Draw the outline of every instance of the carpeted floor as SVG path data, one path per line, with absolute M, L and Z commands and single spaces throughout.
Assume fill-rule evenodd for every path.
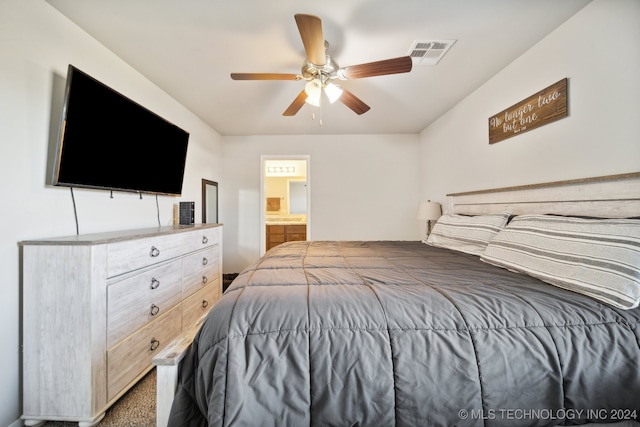
M 105 416 L 97 426 L 102 427 L 155 427 L 156 423 L 156 370 L 152 369 L 147 375 L 112 406 L 108 409 Z M 48 422 L 42 425 L 44 427 L 77 427 L 77 422 Z

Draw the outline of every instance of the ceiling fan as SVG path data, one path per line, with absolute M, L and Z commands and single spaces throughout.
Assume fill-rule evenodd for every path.
M 412 60 L 410 56 L 406 56 L 340 68 L 332 59 L 327 52 L 328 44 L 324 39 L 321 19 L 317 16 L 305 14 L 296 14 L 295 18 L 307 57 L 302 66 L 301 74 L 271 73 L 231 73 L 231 79 L 236 80 L 307 80 L 305 87 L 284 112 L 284 116 L 294 116 L 306 102 L 312 105 L 319 106 L 323 92 L 332 103 L 338 100 L 359 115 L 368 111 L 370 107 L 348 90 L 335 83 L 336 80 L 346 80 L 385 75 L 409 72 L 412 68 Z

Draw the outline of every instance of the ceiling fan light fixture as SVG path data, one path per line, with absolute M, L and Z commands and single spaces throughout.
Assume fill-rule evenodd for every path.
M 331 104 L 337 101 L 342 95 L 343 91 L 341 87 L 340 86 L 333 83 L 328 83 L 325 87 L 325 92 Z
M 322 85 L 321 81 L 317 79 L 313 79 L 308 82 L 305 86 L 305 91 L 307 95 L 305 102 L 311 105 L 316 106 L 320 106 L 320 99 L 322 91 Z
M 411 55 L 349 66 L 345 68 L 339 68 L 328 53 L 329 44 L 324 40 L 321 20 L 318 16 L 297 13 L 294 17 L 305 49 L 306 57 L 299 74 L 269 73 L 231 73 L 231 79 L 236 80 L 306 80 L 305 87 L 283 113 L 283 116 L 294 116 L 305 103 L 319 107 L 324 93 L 330 102 L 340 101 L 355 113 L 360 115 L 370 110 L 370 107 L 348 90 L 331 82 L 335 79 L 348 80 L 410 72 L 413 65 L 413 55 L 420 54 L 414 51 Z M 442 44 L 433 44 L 428 45 L 436 50 L 440 48 Z M 417 47 L 425 48 L 426 44 L 421 44 Z

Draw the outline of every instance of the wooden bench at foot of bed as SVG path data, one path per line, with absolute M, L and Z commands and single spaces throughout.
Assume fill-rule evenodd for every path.
M 192 328 L 175 339 L 153 358 L 153 363 L 156 368 L 156 427 L 167 427 L 169 416 L 177 385 L 179 365 L 196 334 L 200 328 L 203 322 L 205 317 L 202 317 Z

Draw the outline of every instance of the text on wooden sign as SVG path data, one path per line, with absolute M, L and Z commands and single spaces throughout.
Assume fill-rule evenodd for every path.
M 567 78 L 565 78 L 489 118 L 489 143 L 492 144 L 563 118 L 567 117 L 568 111 L 567 107 L 568 101 Z

